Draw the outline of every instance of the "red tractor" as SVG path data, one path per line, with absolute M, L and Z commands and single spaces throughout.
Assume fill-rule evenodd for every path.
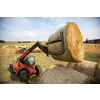
M 41 44 L 43 43 L 39 42 L 38 42 L 31 47 L 31 48 L 26 50 L 18 59 L 17 57 L 17 61 L 13 62 L 15 63 L 10 64 L 10 72 L 14 74 L 15 73 L 19 75 L 20 77 L 20 81 L 23 82 L 28 83 L 28 78 L 32 75 L 34 74 L 39 75 L 42 73 L 42 67 L 41 69 L 40 65 L 35 65 L 35 57 L 31 55 L 28 54 L 30 53 L 37 47 L 39 47 L 45 54 L 46 52 L 47 57 L 49 55 L 58 55 L 63 54 L 65 50 L 64 46 L 64 42 L 63 33 L 62 30 L 60 34 L 61 34 L 61 39 L 58 39 L 47 43 L 47 45 L 50 44 L 57 42 L 62 42 L 62 51 L 61 52 L 53 53 L 49 53 L 48 51 L 48 47 L 47 47 Z
M 16 53 L 17 54 L 24 53 L 26 50 L 26 48 L 21 48 L 23 49 L 16 50 L 15 54 Z
M 32 75 L 34 74 L 39 75 L 42 73 L 42 69 L 40 65 L 36 64 L 38 65 L 35 65 L 35 57 L 33 55 L 29 55 L 29 53 L 31 53 L 33 49 L 36 49 L 34 48 L 39 47 L 42 51 L 48 55 L 48 51 L 46 46 L 45 48 L 45 46 L 40 43 L 42 42 L 37 42 L 36 44 L 31 47 L 31 48 L 26 50 L 26 52 L 22 54 L 18 59 L 17 57 L 17 61 L 14 61 L 16 62 L 12 61 L 13 62 L 15 63 L 11 63 L 10 66 L 10 72 L 14 74 L 15 73 L 19 75 L 20 77 L 20 81 L 23 82 L 28 83 L 28 78 Z

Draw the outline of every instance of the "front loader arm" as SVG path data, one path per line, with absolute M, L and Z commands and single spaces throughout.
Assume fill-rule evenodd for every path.
M 48 48 L 41 43 L 42 42 L 38 42 L 34 44 L 29 50 L 31 52 L 33 52 L 31 51 L 37 47 L 39 47 L 45 54 L 46 52 L 47 57 L 48 55 Z
M 16 59 L 19 60 L 23 60 L 26 56 L 27 55 L 33 51 L 31 50 L 33 50 L 37 47 L 39 47 L 45 54 L 46 52 L 47 57 L 48 55 L 48 48 L 41 43 L 42 42 L 38 42 L 34 44 L 31 48 L 26 50 L 26 52 L 22 54 L 19 58 Z

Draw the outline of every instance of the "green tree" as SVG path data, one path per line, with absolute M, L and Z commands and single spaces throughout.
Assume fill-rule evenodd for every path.
M 5 43 L 5 41 L 4 40 L 0 40 L 0 43 Z
M 86 43 L 88 43 L 88 39 L 86 39 Z

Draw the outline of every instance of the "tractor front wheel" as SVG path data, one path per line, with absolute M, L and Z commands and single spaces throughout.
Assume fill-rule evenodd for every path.
M 37 71 L 36 75 L 40 75 L 42 73 L 42 69 L 40 65 L 38 63 L 35 67 L 36 72 Z
M 19 74 L 20 78 L 20 81 L 23 82 L 28 83 L 28 77 L 26 71 L 27 70 L 22 70 L 22 72 L 21 70 Z
M 16 74 L 15 73 L 13 69 L 13 65 L 11 64 L 10 64 L 10 71 L 12 74 Z

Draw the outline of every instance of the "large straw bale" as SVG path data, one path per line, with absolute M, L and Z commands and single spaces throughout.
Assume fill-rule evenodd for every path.
M 70 68 L 65 67 L 61 65 L 53 65 L 52 67 L 47 70 L 46 69 L 46 73 L 45 71 L 44 73 L 41 77 L 38 83 L 39 84 L 81 84 L 85 82 L 86 79 L 87 81 L 88 77 L 88 76 L 84 74 L 74 70 Z
M 64 42 L 65 52 L 63 54 L 59 55 L 52 55 L 53 58 L 57 60 L 72 62 L 78 62 L 82 61 L 84 57 L 83 42 L 82 36 L 80 31 L 76 23 L 72 22 L 71 22 L 69 23 L 68 23 L 63 27 L 54 33 L 50 36 L 49 37 L 48 42 L 50 42 L 54 40 L 59 39 L 61 38 L 60 33 L 60 31 L 63 31 L 64 38 Z M 62 50 L 62 46 L 61 42 L 55 42 L 57 43 L 49 44 L 48 46 L 48 50 L 50 53 L 54 53 L 61 52 Z
M 95 67 L 96 69 L 97 64 L 98 63 L 94 62 L 83 60 L 82 62 L 78 63 L 73 62 L 69 62 L 67 66 L 69 68 L 71 68 L 78 71 L 83 73 L 89 76 L 93 76 L 95 71 Z
M 100 84 L 100 62 L 98 62 L 97 67 L 95 74 L 96 74 L 95 77 L 97 82 Z
M 71 68 L 85 74 L 89 76 L 91 76 L 97 79 L 96 80 L 98 83 L 100 80 L 100 65 L 99 65 L 95 62 L 94 62 L 83 60 L 82 62 L 78 63 L 73 62 L 69 62 L 67 66 L 69 68 Z M 96 72 L 96 70 L 97 70 L 97 71 Z

